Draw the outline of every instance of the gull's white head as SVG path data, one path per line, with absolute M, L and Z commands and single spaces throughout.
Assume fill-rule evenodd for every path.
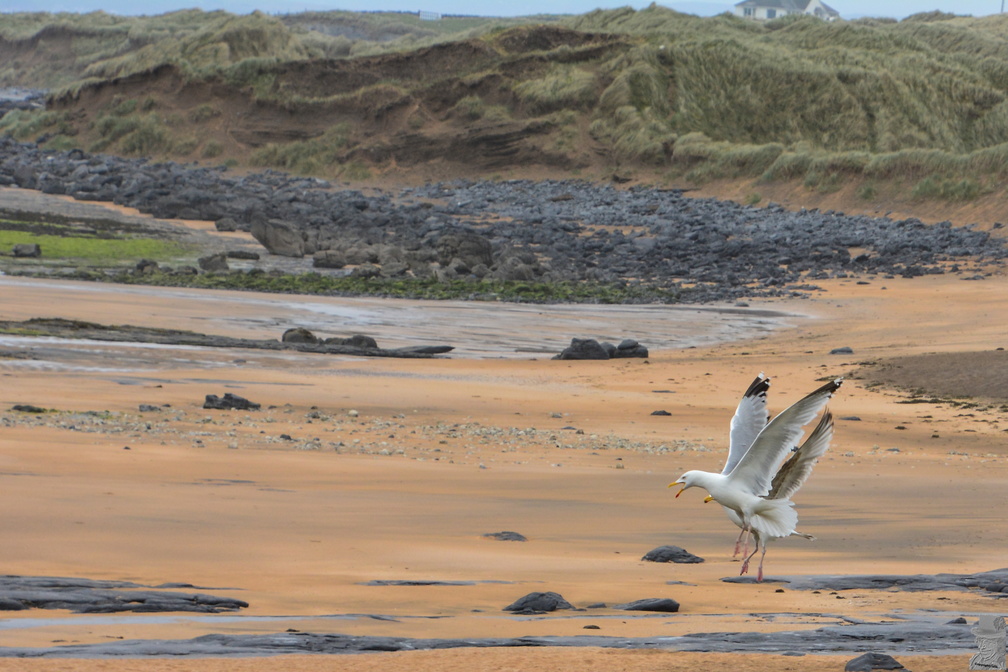
M 699 477 L 700 472 L 692 470 L 686 472 L 675 481 L 668 486 L 671 487 L 679 485 L 682 486 L 675 496 L 677 498 L 687 489 L 698 486 L 700 485 L 698 475 Z

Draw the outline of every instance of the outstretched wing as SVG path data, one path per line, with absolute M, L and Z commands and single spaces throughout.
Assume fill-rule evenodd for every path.
M 770 385 L 770 380 L 760 373 L 745 392 L 731 421 L 730 430 L 730 444 L 728 457 L 721 474 L 727 474 L 731 472 L 769 420 L 769 413 L 767 409 L 767 391 Z
M 791 499 L 808 478 L 818 459 L 828 450 L 833 434 L 833 417 L 827 408 L 818 424 L 801 446 L 789 458 L 781 467 L 773 479 L 768 497 L 770 499 Z
M 735 467 L 726 477 L 737 486 L 760 497 L 768 494 L 778 466 L 785 456 L 802 437 L 804 426 L 816 417 L 842 383 L 842 379 L 837 379 L 817 389 L 779 414 L 768 423 L 758 435 L 749 449 L 738 462 Z

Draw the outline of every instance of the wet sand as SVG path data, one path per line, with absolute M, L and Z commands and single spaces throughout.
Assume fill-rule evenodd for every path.
M 49 316 L 275 337 L 288 320 L 309 319 L 326 336 L 365 331 L 390 346 L 433 338 L 459 346 L 459 354 L 436 360 L 366 360 L 319 355 L 142 348 L 106 344 L 82 347 L 4 338 L 0 350 L 27 358 L 0 358 L 0 409 L 27 402 L 60 411 L 35 417 L 5 412 L 0 447 L 4 573 L 128 580 L 149 585 L 184 581 L 250 602 L 240 615 L 81 615 L 33 610 L 9 613 L 0 632 L 0 647 L 43 647 L 134 638 L 173 639 L 212 633 L 340 632 L 345 634 L 461 638 L 584 635 L 655 637 L 701 632 L 791 630 L 903 614 L 962 616 L 1005 611 L 1000 602 L 973 592 L 916 593 L 862 590 L 836 595 L 720 582 L 740 569 L 729 556 L 737 529 L 694 490 L 676 500 L 666 485 L 687 469 L 719 470 L 726 453 L 728 421 L 741 392 L 760 370 L 772 377 L 770 410 L 779 411 L 831 376 L 849 377 L 830 407 L 838 418 L 835 444 L 796 499 L 802 528 L 819 539 L 779 541 L 767 553 L 767 575 L 974 572 L 1008 566 L 1003 505 L 1008 478 L 1008 416 L 1002 400 L 969 408 L 940 403 L 905 404 L 906 394 L 854 378 L 863 363 L 896 356 L 993 350 L 1008 341 L 1005 277 L 999 275 L 977 282 L 950 275 L 910 279 L 834 280 L 811 299 L 751 301 L 752 322 L 735 311 L 673 310 L 654 318 L 594 307 L 606 326 L 589 335 L 637 338 L 653 349 L 650 359 L 560 363 L 520 345 L 570 338 L 576 311 L 526 307 L 508 313 L 502 330 L 480 308 L 458 328 L 450 311 L 425 320 L 427 307 L 397 307 L 368 322 L 354 322 L 361 313 L 386 310 L 386 302 L 351 302 L 353 311 L 288 306 L 290 297 L 128 288 L 0 279 L 3 319 Z M 713 654 L 580 648 L 428 651 L 283 658 L 284 669 L 694 669 L 726 664 L 738 669 L 838 669 L 854 655 Z M 531 617 L 507 615 L 500 609 L 530 591 L 556 590 L 577 607 L 670 596 L 682 604 L 679 614 L 646 616 L 606 608 Z M 144 669 L 275 670 L 276 658 L 144 661 Z M 673 543 L 707 559 L 700 565 L 641 563 L 645 551 Z M 263 404 L 258 412 L 203 411 L 203 396 L 229 391 Z M 913 670 L 965 669 L 968 653 L 945 656 L 896 655 Z M 0 669 L 66 669 L 66 661 L 0 660 Z M 73 660 L 74 670 L 127 669 L 136 661 Z M 462 581 L 466 586 L 372 586 L 373 580 Z M 492 542 L 481 535 L 502 530 L 520 531 L 528 542 Z M 140 403 L 163 406 L 161 411 L 139 413 Z M 666 314 L 688 314 L 685 328 Z M 846 345 L 854 355 L 829 355 Z

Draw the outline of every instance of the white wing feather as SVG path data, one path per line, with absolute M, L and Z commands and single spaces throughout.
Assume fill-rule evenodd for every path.
M 767 408 L 767 391 L 770 385 L 770 380 L 760 373 L 745 392 L 731 421 L 729 454 L 721 474 L 729 474 L 742 457 L 749 449 L 756 438 L 766 425 L 770 418 Z
M 816 417 L 842 383 L 842 379 L 837 379 L 817 389 L 782 412 L 770 421 L 757 436 L 748 450 L 726 477 L 733 485 L 762 498 L 768 494 L 778 466 L 784 457 L 801 438 L 804 426 Z
M 819 423 L 797 451 L 781 466 L 773 480 L 768 498 L 775 499 L 791 499 L 808 478 L 818 460 L 828 449 L 833 436 L 833 418 L 828 409 L 823 415 Z

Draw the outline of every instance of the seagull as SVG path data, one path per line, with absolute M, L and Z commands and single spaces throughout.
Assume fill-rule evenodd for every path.
M 833 415 L 826 409 L 819 423 L 802 445 L 794 449 L 792 454 L 779 469 L 772 482 L 770 492 L 766 495 L 767 499 L 790 499 L 804 483 L 811 474 L 812 468 L 829 447 L 833 434 Z M 732 521 L 743 530 L 739 536 L 746 535 L 746 544 L 743 554 L 748 554 L 748 535 L 741 518 L 734 510 L 725 507 L 725 512 Z M 762 566 L 767 548 L 766 543 L 772 539 L 764 539 L 758 576 L 758 580 L 762 580 Z M 795 530 L 789 536 L 799 536 L 809 540 L 814 540 L 815 536 Z M 747 555 L 743 563 L 743 574 L 748 568 L 748 563 L 755 551 L 751 555 Z M 752 532 L 757 541 L 757 549 L 761 548 L 759 532 Z M 736 540 L 734 558 L 738 555 L 739 540 Z
M 803 428 L 816 417 L 843 382 L 841 377 L 821 386 L 766 423 L 766 393 L 770 381 L 760 374 L 744 395 L 731 424 L 729 457 L 721 474 L 694 470 L 688 471 L 669 486 L 681 485 L 677 498 L 687 489 L 700 486 L 710 493 L 704 502 L 715 500 L 737 517 L 742 531 L 736 545 L 750 531 L 756 540 L 756 548 L 744 561 L 740 574 L 747 573 L 750 559 L 762 549 L 757 581 L 762 581 L 767 540 L 789 536 L 796 532 L 797 517 L 791 497 L 808 477 L 816 461 L 828 447 L 832 434 L 832 417 L 827 410 L 818 426 L 800 448 L 794 448 L 803 435 Z M 789 452 L 795 453 L 778 471 L 778 466 Z
M 729 457 L 721 474 L 727 474 L 750 447 L 755 438 L 770 420 L 770 415 L 767 409 L 767 392 L 771 381 L 761 372 L 745 392 L 731 421 Z M 767 499 L 790 499 L 806 481 L 818 459 L 829 447 L 833 431 L 832 415 L 827 412 L 822 417 L 819 424 L 800 447 L 795 447 L 788 461 L 783 464 L 774 478 Z M 748 556 L 748 546 L 749 532 L 743 525 L 741 517 L 732 509 L 723 507 L 726 514 L 741 531 L 736 541 L 732 558 L 738 557 L 744 539 L 743 557 Z M 812 535 L 796 531 L 792 535 L 814 540 Z

